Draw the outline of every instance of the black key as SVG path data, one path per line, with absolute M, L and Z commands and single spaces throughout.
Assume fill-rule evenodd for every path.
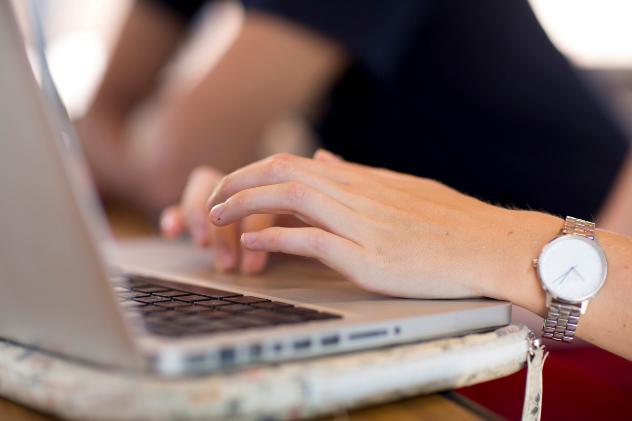
M 225 324 L 218 321 L 211 324 L 202 324 L 190 327 L 188 330 L 188 333 L 195 334 L 210 334 L 214 333 L 227 331 L 231 330 L 235 330 L 235 327 L 230 325 Z
M 145 297 L 149 295 L 148 293 L 137 291 L 130 291 L 128 292 L 122 292 L 117 294 L 119 298 L 130 299 L 142 297 Z
M 145 297 L 135 298 L 134 301 L 151 304 L 152 303 L 156 303 L 167 302 L 172 301 L 168 298 L 161 297 L 155 296 L 147 296 Z
M 161 307 L 173 309 L 180 307 L 186 306 L 190 306 L 192 304 L 188 303 L 179 301 L 169 301 L 165 302 L 160 302 L 155 304 Z
M 233 328 L 234 326 L 228 323 L 227 319 L 206 319 L 196 316 L 194 325 L 190 325 L 189 327 L 195 326 L 198 330 L 215 330 Z
M 207 300 L 205 301 L 197 302 L 196 305 L 202 306 L 210 308 L 220 307 L 222 306 L 231 305 L 231 303 L 227 301 L 221 300 Z
M 250 304 L 257 303 L 268 302 L 271 300 L 263 299 L 258 297 L 248 296 L 243 296 L 239 297 L 234 297 L 226 298 L 226 301 L 229 301 L 234 303 L 243 304 Z
M 291 304 L 280 302 L 270 301 L 272 302 L 267 302 L 253 303 L 252 306 L 263 309 L 275 309 L 288 308 L 295 307 Z
M 278 323 L 296 323 L 306 321 L 306 319 L 304 316 L 297 314 L 291 314 L 277 313 L 274 318 L 270 318 L 273 320 Z
M 186 317 L 186 314 L 184 313 L 177 312 L 173 310 L 170 310 L 158 313 L 157 313 L 161 319 L 166 320 L 171 320 Z
M 246 322 L 248 327 L 261 327 L 272 326 L 278 324 L 277 322 L 271 319 L 248 317 L 249 316 L 247 315 L 251 313 L 245 313 L 247 314 L 243 316 L 239 315 L 238 319 L 243 321 Z
M 180 319 L 174 319 L 172 322 L 175 324 L 190 324 L 188 325 L 199 323 L 205 323 L 209 321 L 209 319 L 205 317 L 198 314 L 189 314 L 184 317 Z
M 150 305 L 142 307 L 138 308 L 142 313 L 147 314 L 151 313 L 164 312 L 168 310 L 166 308 Z
M 189 313 L 208 312 L 210 308 L 197 305 L 190 305 L 192 306 L 187 306 L 175 308 L 180 312 Z
M 241 312 L 252 311 L 256 309 L 256 308 L 245 305 L 239 304 L 231 304 L 229 305 L 223 306 L 221 307 L 221 311 L 237 312 Z
M 254 309 L 253 311 L 249 312 L 249 317 L 254 317 L 254 316 L 258 317 L 267 318 L 273 318 L 279 315 L 277 313 L 270 310 L 260 309 Z
M 226 319 L 222 320 L 222 324 L 223 323 L 228 327 L 226 328 L 235 329 L 240 329 L 253 327 L 257 327 L 254 322 L 252 320 L 248 320 L 240 318 L 232 318 L 230 319 Z
M 175 319 L 171 322 L 176 326 L 182 326 L 187 327 L 197 325 L 208 322 L 207 320 L 201 318 L 195 317 L 185 317 L 187 318 Z
M 161 317 L 160 313 L 149 313 L 151 314 L 146 314 L 143 316 L 143 320 L 145 324 L 158 323 L 163 323 L 167 324 L 169 322 L 162 317 Z
M 205 296 L 199 295 L 190 294 L 190 295 L 179 296 L 174 298 L 176 300 L 185 302 L 194 303 L 193 302 L 210 300 L 211 298 Z
M 157 292 L 153 294 L 159 296 L 169 298 L 181 296 L 191 294 L 189 293 L 184 291 L 174 290 L 169 290 L 167 291 Z
M 152 333 L 163 336 L 178 337 L 184 335 L 186 332 L 183 331 L 183 329 L 160 323 L 151 323 L 146 325 L 146 329 Z
M 219 310 L 215 311 L 209 311 L 201 313 L 197 313 L 199 317 L 203 317 L 206 319 L 218 319 L 230 317 L 234 317 L 234 313 L 226 312 L 220 311 L 222 310 Z
M 148 293 L 151 293 L 162 292 L 170 290 L 170 288 L 160 286 L 156 285 L 147 285 L 143 286 L 139 286 L 141 287 L 134 286 L 131 290 L 144 292 Z

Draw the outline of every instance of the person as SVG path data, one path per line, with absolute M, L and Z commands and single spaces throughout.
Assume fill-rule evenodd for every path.
M 564 222 L 558 217 L 541 212 L 502 208 L 465 195 L 436 181 L 363 165 L 349 163 L 326 151 L 318 151 L 314 159 L 282 154 L 251 164 L 224 177 L 208 200 L 209 218 L 214 225 L 225 226 L 253 214 L 292 214 L 305 223 L 302 227 L 287 227 L 274 226 L 242 233 L 241 242 L 247 250 L 285 253 L 317 259 L 365 289 L 387 295 L 412 298 L 460 298 L 484 296 L 510 301 L 544 317 L 546 313 L 544 293 L 531 262 L 559 232 Z M 578 336 L 616 354 L 632 360 L 632 315 L 629 304 L 632 299 L 632 284 L 628 282 L 632 264 L 632 238 L 599 229 L 596 235 L 607 256 L 608 268 L 607 280 L 599 293 L 591 300 L 588 312 L 583 315 L 576 332 Z
M 189 175 L 206 182 L 191 184 L 203 187 L 208 195 L 224 174 L 255 160 L 254 150 L 264 128 L 279 115 L 321 110 L 314 123 L 323 146 L 354 161 L 436 179 L 467 194 L 501 205 L 545 210 L 554 214 L 572 214 L 587 220 L 597 215 L 609 226 L 628 222 L 632 203 L 632 165 L 626 166 L 628 140 L 568 63 L 551 44 L 525 0 L 491 0 L 486 2 L 411 0 L 394 1 L 248 0 L 242 29 L 221 59 L 196 86 L 177 95 L 156 98 L 153 135 L 134 137 L 127 131 L 131 114 L 156 91 L 161 71 L 186 35 L 186 31 L 206 1 L 143 0 L 135 3 L 90 111 L 78 126 L 101 192 L 155 211 L 177 201 Z M 196 244 L 217 250 L 219 269 L 252 273 L 264 269 L 267 255 L 240 248 L 238 233 L 273 223 L 268 215 L 253 215 L 230 227 L 210 227 L 199 206 L 183 206 L 182 210 Z M 169 209 L 162 220 L 168 234 L 179 217 Z M 185 191 L 185 196 L 198 197 L 197 192 Z

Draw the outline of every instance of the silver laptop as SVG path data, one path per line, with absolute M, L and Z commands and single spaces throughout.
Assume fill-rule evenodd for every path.
M 390 298 L 369 293 L 317 265 L 294 259 L 275 261 L 264 275 L 249 277 L 212 272 L 212 256 L 183 242 L 168 242 L 152 239 L 121 245 L 109 240 L 107 226 L 69 124 L 54 96 L 39 87 L 26 55 L 25 44 L 9 2 L 0 3 L 0 338 L 81 361 L 126 370 L 146 371 L 168 376 L 192 375 L 245 365 L 268 363 L 364 349 L 466 333 L 508 324 L 511 314 L 509 303 L 483 299 L 457 300 L 414 300 Z M 41 84 L 51 85 L 50 76 L 43 74 Z

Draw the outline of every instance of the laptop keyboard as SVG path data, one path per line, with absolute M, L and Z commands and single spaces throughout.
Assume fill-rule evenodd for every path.
M 129 311 L 140 315 L 147 330 L 151 333 L 162 336 L 175 337 L 202 335 L 238 330 L 335 319 L 342 316 L 297 306 L 287 303 L 210 288 L 194 286 L 186 286 L 152 278 L 129 275 L 125 281 L 115 282 L 115 289 L 123 307 Z

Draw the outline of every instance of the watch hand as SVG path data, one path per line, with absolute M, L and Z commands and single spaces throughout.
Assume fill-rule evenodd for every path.
M 554 280 L 553 279 L 552 284 L 558 284 L 556 283 L 562 284 L 563 282 L 570 273 L 575 267 L 576 266 L 573 266 Z
M 586 282 L 586 279 L 582 276 L 580 272 L 573 267 L 571 270 L 583 281 Z

